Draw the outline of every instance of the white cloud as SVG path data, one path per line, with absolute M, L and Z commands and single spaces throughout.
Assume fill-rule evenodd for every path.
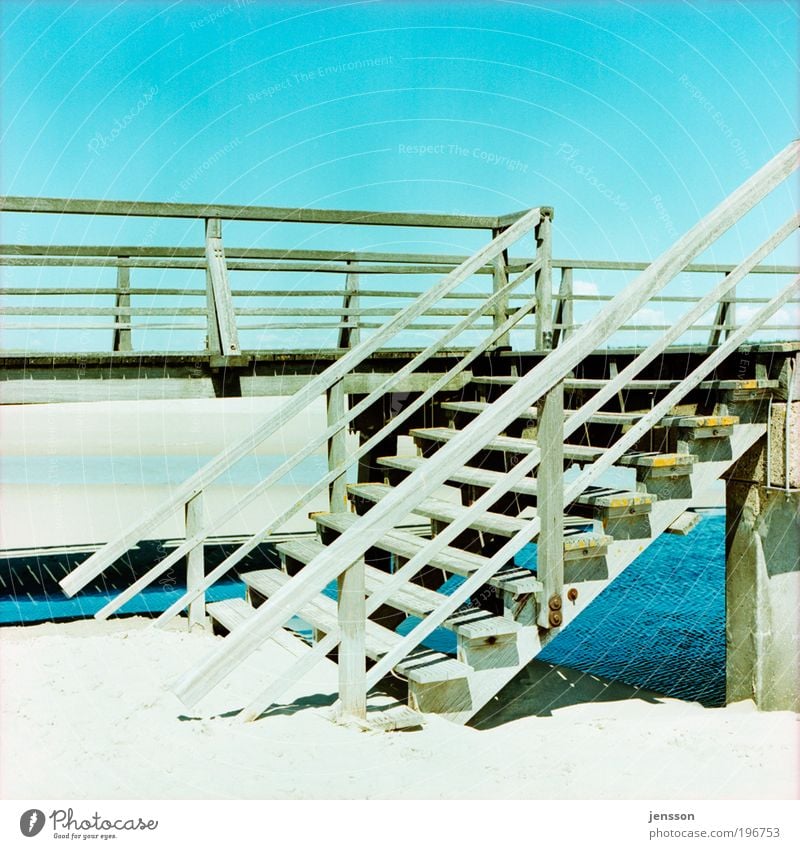
M 599 294 L 599 290 L 597 286 L 594 282 L 581 280 L 575 280 L 573 283 L 573 292 L 577 295 L 595 295 Z

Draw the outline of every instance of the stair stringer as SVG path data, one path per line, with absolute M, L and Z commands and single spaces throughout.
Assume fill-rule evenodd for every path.
M 653 504 L 649 516 L 651 531 L 649 537 L 638 539 L 616 540 L 610 544 L 606 557 L 608 577 L 602 580 L 565 584 L 565 594 L 571 587 L 579 592 L 575 603 L 568 602 L 563 609 L 563 627 L 574 621 L 587 606 L 608 586 L 659 536 L 683 513 L 693 505 L 692 497 L 683 499 L 660 499 Z M 759 423 L 736 425 L 730 438 L 730 455 L 723 460 L 702 462 L 695 465 L 690 476 L 692 492 L 700 494 L 711 485 L 766 433 L 766 425 Z M 543 640 L 543 646 L 557 634 L 548 633 Z

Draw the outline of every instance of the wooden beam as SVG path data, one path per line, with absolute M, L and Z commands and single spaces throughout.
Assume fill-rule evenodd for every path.
M 468 229 L 491 229 L 497 225 L 497 216 L 478 216 L 344 210 L 331 210 L 212 204 L 171 203 L 9 196 L 0 196 L 0 212 L 71 214 L 184 218 L 313 223 L 322 224 L 351 224 L 385 226 L 436 227 Z
M 122 314 L 122 310 L 130 308 L 130 268 L 123 266 L 117 267 L 117 290 L 115 300 L 115 306 L 120 312 L 116 314 Z M 126 329 L 114 329 L 112 348 L 115 351 L 132 351 L 132 344 L 131 331 L 129 327 Z
M 559 293 L 554 312 L 553 325 L 553 347 L 557 347 L 560 341 L 567 338 L 572 331 L 572 325 L 574 324 L 573 271 L 571 267 L 562 267 L 561 272 L 561 279 L 559 289 Z
M 562 620 L 561 608 L 564 579 L 563 541 L 564 533 L 564 484 L 563 473 L 564 451 L 564 397 L 563 382 L 560 382 L 544 394 L 540 402 L 537 441 L 541 455 L 537 477 L 537 511 L 541 523 L 537 546 L 537 576 L 544 586 L 538 620 L 539 626 L 543 628 L 558 628 Z
M 221 231 L 221 222 L 217 219 L 207 219 L 206 224 L 206 249 L 207 279 L 210 283 L 212 297 L 209 304 L 213 301 L 216 320 L 217 335 L 220 353 L 225 356 L 238 356 L 241 352 L 238 340 L 236 322 Z M 213 334 L 209 333 L 209 344 L 213 339 Z M 211 311 L 209 307 L 209 322 L 211 319 Z
M 494 259 L 493 284 L 493 291 L 496 292 L 505 288 L 508 282 L 508 252 L 504 251 Z M 493 325 L 495 329 L 504 324 L 508 316 L 508 298 L 499 299 L 495 306 L 493 316 Z M 498 340 L 497 347 L 508 347 L 510 343 L 510 337 L 507 335 Z M 501 233 L 501 230 L 493 230 L 493 236 L 495 237 Z
M 349 310 L 358 310 L 359 304 L 359 278 L 357 273 L 347 271 L 345 283 L 345 292 L 343 296 L 342 311 L 342 316 L 346 326 L 340 329 L 338 343 L 338 348 L 352 348 L 360 343 L 360 335 L 358 314 L 354 315 Z M 347 267 L 352 269 L 352 264 L 348 261 Z
M 366 719 L 366 652 L 365 643 L 366 621 L 365 563 L 362 559 L 357 561 L 342 573 L 338 579 L 338 623 L 340 638 L 338 661 L 339 697 L 341 706 L 340 717 L 344 720 L 351 718 Z
M 186 560 L 186 581 L 187 591 L 193 591 L 201 586 L 205 576 L 204 559 L 204 547 L 202 543 L 188 552 Z M 187 539 L 194 537 L 205 524 L 203 512 L 203 494 L 198 494 L 185 504 L 185 535 Z M 188 627 L 191 632 L 194 628 L 205 629 L 206 624 L 205 605 L 205 595 L 202 591 L 194 599 L 188 608 Z
M 536 233 L 537 243 L 537 255 L 541 257 L 541 267 L 536 278 L 536 297 L 537 301 L 536 318 L 536 330 L 535 345 L 537 350 L 549 350 L 553 345 L 552 308 L 552 278 L 551 274 L 552 254 L 552 241 L 551 224 L 549 216 L 543 216 Z
M 329 427 L 336 427 L 340 428 L 328 439 L 328 467 L 329 471 L 337 469 L 347 460 L 347 427 L 341 424 L 347 421 L 346 416 L 347 399 L 344 388 L 344 381 L 340 380 L 327 390 L 327 423 Z M 333 481 L 329 488 L 329 502 L 331 512 L 346 512 L 348 508 L 346 474 L 342 474 Z

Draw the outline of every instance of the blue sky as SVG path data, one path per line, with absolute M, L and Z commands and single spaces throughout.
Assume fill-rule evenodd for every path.
M 8 2 L 0 4 L 2 33 L 1 190 L 7 194 L 480 213 L 500 213 L 543 204 L 556 208 L 555 251 L 560 256 L 652 259 L 797 134 L 798 72 L 798 11 L 790 2 L 436 2 L 269 3 L 265 2 Z M 735 259 L 790 213 L 790 190 L 782 187 L 750 224 L 727 236 L 713 254 L 718 261 Z M 179 231 L 154 231 L 143 222 L 112 222 L 94 231 L 94 242 L 124 237 L 162 242 Z M 40 224 L 8 215 L 4 241 L 32 241 Z M 450 247 L 470 234 L 438 235 Z M 791 262 L 788 246 L 779 258 Z M 255 239 L 242 229 L 240 241 Z

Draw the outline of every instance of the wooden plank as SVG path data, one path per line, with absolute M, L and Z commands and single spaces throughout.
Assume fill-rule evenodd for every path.
M 351 350 L 310 381 L 248 436 L 231 446 L 175 489 L 169 497 L 63 579 L 59 584 L 68 596 L 72 596 L 138 541 L 167 515 L 214 480 L 250 451 L 306 407 L 310 402 L 343 377 L 426 310 L 444 294 L 454 289 L 480 267 L 530 229 L 539 218 L 538 209 L 533 211 L 475 254 L 455 271 L 447 275 L 435 286 L 428 290 L 392 319 L 380 330 Z M 430 357 L 450 340 L 446 334 L 420 354 L 402 372 L 410 373 L 418 363 Z M 517 314 L 523 315 L 525 310 L 517 310 Z
M 540 522 L 540 529 L 537 544 L 537 575 L 543 584 L 543 603 L 539 608 L 538 625 L 544 628 L 557 628 L 562 622 L 561 610 L 564 579 L 564 481 L 563 477 L 564 447 L 564 425 L 563 384 L 558 383 L 542 397 L 537 441 L 541 454 L 537 477 L 539 492 L 537 510 Z
M 683 513 L 667 527 L 666 532 L 672 534 L 684 536 L 689 534 L 697 525 L 701 518 L 699 514 L 691 511 L 687 511 Z
M 338 600 L 337 605 L 340 640 L 338 659 L 339 698 L 341 706 L 340 714 L 344 717 L 366 718 L 366 643 L 365 564 L 363 560 L 358 560 L 346 569 L 338 578 Z
M 28 212 L 70 214 L 185 218 L 341 224 L 469 229 L 491 229 L 497 227 L 497 217 L 438 214 L 287 208 L 260 206 L 243 206 L 223 204 L 202 204 L 99 200 L 11 196 L 0 196 L 0 212 Z
M 501 252 L 494 260 L 493 269 L 493 291 L 497 292 L 506 288 L 508 283 L 508 250 Z M 493 325 L 495 329 L 503 325 L 508 317 L 508 301 L 506 296 L 496 302 L 493 314 Z M 498 339 L 497 343 L 498 347 L 509 347 L 510 336 L 506 334 Z M 503 231 L 494 229 L 493 236 L 497 236 Z
M 348 314 L 347 325 L 340 330 L 338 344 L 339 348 L 349 348 L 358 345 L 360 341 L 360 334 L 358 318 L 353 321 L 353 317 L 349 310 L 354 308 L 358 310 L 359 302 L 359 274 L 348 270 L 346 277 L 342 315 Z
M 344 381 L 340 380 L 327 390 L 327 423 L 329 428 L 338 427 L 337 431 L 329 438 L 327 448 L 329 472 L 335 470 L 346 463 L 347 457 L 347 428 L 343 423 L 347 421 L 346 416 L 346 409 L 347 401 L 344 389 Z M 348 510 L 346 482 L 346 472 L 334 479 L 329 488 L 329 499 L 330 507 L 333 512 L 342 512 Z
M 204 556 L 204 547 L 202 542 L 187 554 L 186 575 L 186 581 L 187 591 L 193 592 L 201 587 L 205 575 Z M 185 538 L 190 539 L 204 527 L 205 523 L 203 509 L 203 494 L 198 494 L 185 504 Z M 188 608 L 188 626 L 190 631 L 197 629 L 203 630 L 206 624 L 205 611 L 205 595 L 201 589 Z
M 126 267 L 117 267 L 117 289 L 115 301 L 115 305 L 118 310 L 122 310 L 126 308 L 130 308 L 130 269 Z M 125 329 L 119 328 L 114 330 L 112 345 L 112 349 L 116 351 L 132 351 L 132 341 L 130 328 Z
M 212 290 L 221 352 L 223 356 L 236 356 L 241 353 L 236 326 L 236 318 L 231 295 L 226 261 L 221 234 L 221 222 L 216 219 L 208 219 L 206 223 L 206 262 Z
M 561 270 L 561 279 L 553 320 L 553 347 L 557 347 L 561 339 L 565 339 L 573 331 L 574 315 L 573 268 L 564 266 Z
M 535 344 L 537 350 L 546 350 L 552 348 L 553 344 L 552 309 L 552 279 L 551 275 L 552 249 L 552 242 L 551 221 L 549 215 L 543 215 L 538 227 L 536 235 L 537 241 L 537 256 L 541 256 L 542 264 L 536 279 L 536 329 Z

